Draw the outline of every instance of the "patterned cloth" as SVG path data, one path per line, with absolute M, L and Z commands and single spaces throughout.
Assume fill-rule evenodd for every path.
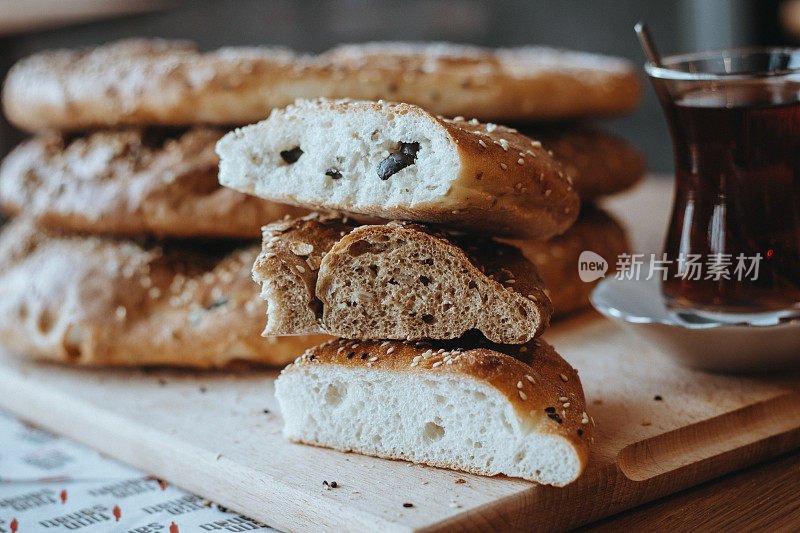
M 276 531 L 263 524 L 119 463 L 83 446 L 22 422 L 0 411 L 0 533 L 26 533 L 52 531 L 73 531 L 134 533 L 240 532 L 256 530 Z

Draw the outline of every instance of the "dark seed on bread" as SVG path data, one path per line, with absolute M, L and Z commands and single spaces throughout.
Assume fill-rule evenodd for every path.
M 291 164 L 295 163 L 300 157 L 303 153 L 302 149 L 298 146 L 290 150 L 281 151 L 280 154 L 281 157 L 286 163 Z
M 336 169 L 332 168 L 331 168 L 327 170 L 326 170 L 325 174 L 335 180 L 342 178 L 342 176 L 341 172 Z

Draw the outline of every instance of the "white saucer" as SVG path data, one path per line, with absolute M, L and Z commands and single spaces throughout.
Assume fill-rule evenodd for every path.
M 800 368 L 800 319 L 762 325 L 743 324 L 729 324 L 709 319 L 680 316 L 666 308 L 660 289 L 659 280 L 621 280 L 614 278 L 608 278 L 601 281 L 591 294 L 591 302 L 598 311 L 684 365 L 715 371 L 736 372 L 767 372 L 791 368 Z

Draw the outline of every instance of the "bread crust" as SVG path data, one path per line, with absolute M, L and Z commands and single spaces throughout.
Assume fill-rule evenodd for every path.
M 90 48 L 45 51 L 22 59 L 8 73 L 3 90 L 3 101 L 6 117 L 18 127 L 31 131 L 48 129 L 79 130 L 107 127 L 152 125 L 181 126 L 196 124 L 242 124 L 263 118 L 271 108 L 285 105 L 304 92 L 303 86 L 315 87 L 308 59 L 284 48 L 225 48 L 209 53 L 200 52 L 192 42 L 155 39 L 125 39 Z
M 253 266 L 253 279 L 262 284 L 262 296 L 268 300 L 268 321 L 264 333 L 273 334 L 325 333 L 352 338 L 384 338 L 417 339 L 440 336 L 457 337 L 472 328 L 476 328 L 497 342 L 525 342 L 544 331 L 552 313 L 552 307 L 536 269 L 516 248 L 485 239 L 444 235 L 421 225 L 404 222 L 359 226 L 351 220 L 341 217 L 312 214 L 304 218 L 279 222 L 265 226 L 262 250 Z M 506 323 L 500 324 L 484 317 L 485 322 L 461 325 L 465 328 L 455 333 L 424 321 L 422 315 L 408 322 L 367 327 L 338 321 L 330 308 L 332 299 L 339 296 L 331 288 L 343 271 L 347 272 L 352 247 L 371 240 L 382 242 L 391 239 L 402 241 L 422 240 L 427 247 L 455 260 L 451 268 L 460 269 L 459 262 L 467 265 L 471 272 L 461 274 L 459 290 L 476 279 L 488 287 L 487 302 L 494 302 L 498 314 L 518 307 L 526 309 L 525 315 L 515 315 Z M 390 309 L 394 302 L 370 301 L 377 293 L 377 286 L 359 286 L 351 291 L 358 300 L 355 305 L 374 316 L 384 308 Z M 412 278 L 420 266 L 405 257 L 400 267 Z M 455 300 L 452 308 L 458 310 L 462 303 Z M 280 309 L 280 315 L 269 312 L 273 308 Z
M 249 266 L 257 253 L 256 245 L 241 247 L 209 243 L 200 247 L 174 243 L 161 246 L 105 237 L 57 234 L 42 231 L 28 221 L 17 219 L 7 225 L 0 236 L 0 344 L 24 356 L 76 365 L 103 365 L 120 366 L 163 365 L 205 368 L 222 367 L 242 361 L 270 365 L 281 365 L 295 358 L 298 352 L 327 338 L 323 335 L 265 339 L 260 337 L 264 308 L 249 277 Z
M 545 239 L 564 232 L 575 220 L 578 214 L 580 200 L 562 166 L 542 147 L 541 142 L 528 138 L 514 129 L 475 120 L 449 119 L 434 116 L 418 106 L 381 102 L 319 99 L 312 101 L 300 101 L 281 110 L 274 111 L 266 121 L 229 132 L 216 146 L 220 157 L 220 183 L 271 200 L 313 208 L 322 208 L 379 217 L 442 225 L 458 231 L 471 231 L 537 239 Z M 280 185 L 263 182 L 262 177 L 275 169 L 274 154 L 258 153 L 265 139 L 282 138 L 283 132 L 312 117 L 347 115 L 353 121 L 375 114 L 387 123 L 396 119 L 441 133 L 456 153 L 460 164 L 447 192 L 431 200 L 399 203 L 395 205 L 309 200 L 297 193 L 287 194 L 274 190 Z M 356 185 L 349 180 L 341 187 L 370 187 L 379 182 L 379 176 L 358 176 Z M 320 170 L 320 181 L 326 178 Z
M 616 115 L 632 111 L 638 103 L 642 86 L 633 64 L 618 58 L 539 47 L 489 49 L 444 43 L 373 43 L 339 46 L 320 56 L 302 55 L 280 47 L 226 48 L 203 53 L 190 42 L 153 39 L 126 39 L 91 48 L 44 51 L 21 60 L 8 72 L 3 91 L 4 112 L 13 124 L 31 131 L 47 129 L 71 130 L 130 125 L 247 124 L 264 118 L 271 109 L 283 107 L 299 97 L 389 99 L 419 104 L 434 113 L 451 116 L 468 115 L 487 120 L 549 120 L 575 117 Z
M 633 63 L 620 58 L 538 46 L 493 49 L 452 43 L 374 42 L 340 45 L 323 54 L 321 58 L 337 68 L 348 69 L 349 75 L 342 80 L 340 97 L 400 101 L 418 105 L 435 114 L 452 117 L 461 115 L 487 121 L 505 121 L 518 120 L 547 121 L 581 117 L 615 116 L 633 111 L 638 104 L 642 91 L 640 78 Z
M 520 250 L 528 260 L 536 266 L 546 286 L 546 292 L 553 304 L 553 318 L 562 318 L 571 313 L 589 307 L 589 296 L 599 281 L 585 282 L 580 279 L 578 266 L 580 254 L 587 249 L 603 257 L 610 264 L 606 277 L 614 274 L 619 254 L 630 252 L 630 244 L 623 227 L 611 216 L 601 209 L 587 204 L 582 209 L 577 223 L 565 233 L 548 241 L 512 240 L 506 241 Z
M 23 214 L 45 228 L 101 234 L 147 235 L 181 237 L 233 237 L 256 238 L 263 223 L 287 216 L 298 216 L 308 213 L 305 209 L 273 203 L 219 186 L 217 178 L 219 161 L 213 147 L 222 135 L 222 131 L 206 128 L 193 128 L 186 131 L 132 129 L 99 131 L 75 139 L 53 132 L 38 135 L 15 148 L 0 165 L 0 209 L 11 214 Z
M 545 341 L 536 339 L 522 345 L 496 345 L 475 335 L 452 341 L 430 341 L 414 342 L 392 341 L 371 341 L 335 339 L 310 349 L 282 371 L 282 375 L 330 365 L 387 373 L 411 373 L 419 375 L 452 375 L 462 379 L 470 379 L 490 386 L 498 391 L 509 401 L 522 425 L 538 433 L 558 435 L 567 440 L 579 457 L 582 471 L 588 461 L 590 444 L 593 440 L 594 422 L 586 412 L 586 403 L 578 373 Z M 434 466 L 457 469 L 464 467 L 442 461 L 429 463 Z M 492 473 L 477 470 L 472 473 L 484 475 Z M 371 452 L 354 448 L 343 451 Z M 389 458 L 404 459 L 400 454 Z M 326 443 L 309 442 L 321 445 Z
M 608 133 L 584 128 L 568 129 L 534 129 L 522 129 L 526 134 L 541 140 L 544 148 L 552 152 L 554 158 L 561 163 L 565 171 L 572 179 L 573 186 L 584 203 L 591 201 L 599 197 L 611 195 L 629 189 L 644 177 L 646 170 L 646 163 L 642 154 L 622 138 Z

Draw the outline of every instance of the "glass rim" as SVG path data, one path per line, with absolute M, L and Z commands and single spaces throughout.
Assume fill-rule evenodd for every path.
M 711 58 L 715 56 L 777 53 L 792 54 L 800 54 L 800 48 L 775 46 L 752 46 L 750 47 L 724 48 L 664 56 L 661 61 L 664 66 L 659 67 L 650 62 L 646 62 L 644 66 L 645 71 L 651 78 L 671 80 L 700 81 L 714 81 L 755 79 L 777 77 L 795 74 L 800 74 L 800 67 L 765 71 L 719 73 L 703 72 L 691 72 L 679 70 L 673 68 L 676 64 Z

